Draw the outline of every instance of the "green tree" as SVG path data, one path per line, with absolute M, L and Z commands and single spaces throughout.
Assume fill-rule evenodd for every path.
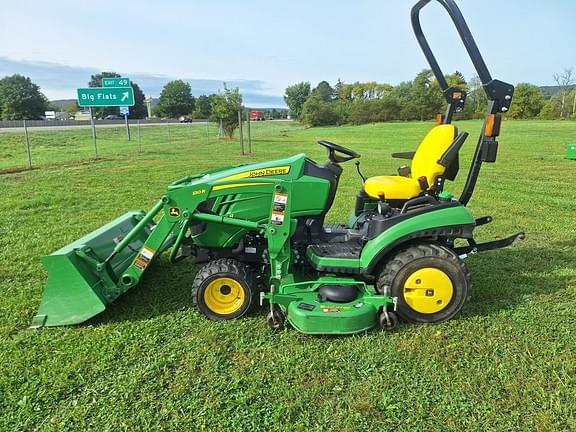
M 540 112 L 539 117 L 545 119 L 557 119 L 561 117 L 562 103 L 561 96 L 560 94 L 556 94 L 546 101 Z M 512 104 L 512 108 L 516 102 L 515 98 Z
M 195 118 L 208 119 L 212 116 L 212 100 L 215 95 L 205 96 L 207 95 L 201 95 L 196 99 L 194 115 Z
M 68 118 L 73 118 L 73 117 L 80 109 L 77 102 L 75 101 L 73 101 L 66 106 L 66 111 L 68 114 Z
M 463 116 L 466 118 L 482 118 L 487 105 L 487 98 L 481 81 L 479 77 L 476 75 L 469 80 L 468 87 L 468 95 Z
M 239 88 L 229 89 L 224 83 L 224 92 L 220 94 L 214 95 L 212 102 L 212 118 L 217 121 L 221 121 L 224 131 L 226 139 L 232 139 L 235 130 L 238 126 L 238 111 L 242 110 L 242 97 L 239 92 Z
M 534 85 L 527 83 L 520 83 L 515 88 L 513 103 L 508 114 L 511 118 L 522 119 L 537 117 L 540 113 L 546 102 L 543 94 L 540 88 Z
M 304 104 L 309 97 L 311 92 L 311 87 L 309 82 L 301 82 L 286 88 L 284 96 L 284 99 L 292 114 L 295 118 L 300 118 Z
M 468 85 L 463 74 L 461 72 L 457 71 L 454 73 L 445 75 L 445 77 L 449 87 L 452 87 L 457 88 L 464 91 L 468 91 Z
M 194 99 L 192 96 L 190 84 L 181 80 L 175 80 L 167 83 L 161 92 L 157 106 L 157 112 L 161 114 L 161 116 L 166 117 L 175 118 L 181 115 L 186 115 L 191 113 L 194 109 Z
M 433 85 L 433 75 L 431 70 L 425 69 L 417 75 L 413 82 L 411 90 L 411 97 L 418 119 L 423 120 L 433 118 L 437 112 L 441 109 L 442 103 L 442 96 L 438 89 L 438 85 Z
M 340 124 L 341 118 L 341 114 L 336 103 L 324 100 L 320 94 L 314 94 L 308 98 L 303 107 L 302 112 L 302 118 L 303 122 L 311 126 L 319 126 Z
M 133 89 L 135 105 L 130 107 L 129 108 L 129 117 L 133 119 L 142 119 L 147 117 L 147 109 L 145 101 L 145 95 L 138 85 L 137 83 L 131 82 L 131 85 Z
M 399 116 L 400 120 L 413 120 L 419 118 L 418 111 L 419 107 L 417 105 L 416 101 L 412 98 L 413 82 L 411 81 L 405 81 L 407 82 L 402 82 L 397 86 L 394 89 L 392 93 L 394 97 L 398 100 L 400 108 Z
M 0 80 L 0 115 L 2 119 L 7 120 L 40 119 L 44 114 L 48 106 L 48 100 L 40 90 L 39 86 L 33 83 L 30 78 L 17 74 L 5 77 Z
M 340 78 L 339 77 L 334 87 L 334 97 L 337 99 L 341 99 L 341 95 L 343 92 L 344 82 L 340 80 Z
M 335 92 L 334 90 L 327 81 L 321 81 L 317 86 L 312 92 L 311 94 L 317 97 L 321 100 L 325 102 L 329 102 L 333 100 L 335 96 Z

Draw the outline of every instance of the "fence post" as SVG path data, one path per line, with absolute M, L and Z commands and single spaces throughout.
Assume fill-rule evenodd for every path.
M 138 118 L 137 123 L 137 134 L 139 153 L 141 153 L 142 152 L 141 139 L 140 120 Z
M 32 170 L 32 163 L 30 145 L 28 130 L 26 120 L 23 120 L 23 123 L 25 135 L 25 143 L 27 155 L 28 163 L 28 168 Z
M 243 124 L 242 126 L 243 121 L 241 111 L 240 109 L 238 112 L 239 131 L 240 143 L 241 151 L 241 155 L 243 155 L 245 154 L 244 150 L 243 131 Z
M 210 144 L 210 122 L 209 119 L 206 123 L 206 128 L 207 140 L 207 144 Z
M 248 144 L 248 154 L 252 155 L 252 146 L 251 127 L 251 123 L 250 114 L 248 111 L 247 116 L 247 124 Z
M 171 145 L 172 143 L 171 135 L 170 120 L 167 120 L 168 137 L 169 144 Z
M 125 125 L 126 129 L 127 139 L 129 141 L 131 141 L 131 137 L 129 124 L 128 119 L 128 114 L 124 115 Z

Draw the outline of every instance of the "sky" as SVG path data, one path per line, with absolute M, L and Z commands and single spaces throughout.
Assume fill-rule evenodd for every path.
M 116 71 L 138 83 L 147 95 L 157 97 L 165 83 L 172 79 L 189 80 L 194 96 L 219 91 L 223 82 L 240 88 L 247 106 L 262 107 L 283 107 L 283 91 L 289 84 L 308 80 L 313 86 L 322 80 L 334 82 L 376 81 L 394 84 L 411 79 L 427 65 L 412 32 L 409 11 L 416 0 L 383 0 L 329 1 L 324 0 L 250 1 L 141 0 L 105 1 L 60 0 L 56 2 L 24 0 L 0 0 L 0 77 L 17 73 L 29 76 L 51 100 L 75 98 L 75 88 L 86 86 L 91 74 L 101 71 Z M 512 83 L 529 82 L 539 85 L 553 85 L 553 74 L 567 67 L 576 67 L 576 0 L 457 0 L 493 77 Z M 445 73 L 459 70 L 469 79 L 474 70 L 446 14 L 437 2 L 433 1 L 422 13 L 422 25 Z

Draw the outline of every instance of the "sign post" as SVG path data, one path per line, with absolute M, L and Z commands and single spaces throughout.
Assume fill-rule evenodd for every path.
M 130 133 L 127 115 L 129 111 L 127 107 L 135 105 L 134 91 L 128 78 L 106 77 L 102 79 L 102 87 L 77 88 L 77 99 L 79 107 L 88 107 L 90 111 L 90 116 L 95 159 L 98 159 L 98 153 L 95 124 L 94 120 L 93 107 L 121 107 L 121 112 L 128 112 L 124 115 L 127 132 L 128 141 L 130 141 Z
M 95 159 L 98 159 L 98 153 L 96 136 L 96 132 L 94 119 L 92 107 L 90 105 L 89 109 L 90 113 L 90 117 L 92 133 L 92 137 L 94 149 Z
M 128 141 L 131 141 L 131 136 L 129 124 L 128 120 L 129 112 L 129 107 L 125 106 L 121 106 L 120 109 L 120 115 L 124 116 L 127 138 Z

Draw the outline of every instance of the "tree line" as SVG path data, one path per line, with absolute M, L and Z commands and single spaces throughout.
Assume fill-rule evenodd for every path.
M 284 98 L 293 116 L 312 126 L 367 123 L 396 120 L 424 120 L 432 118 L 444 109 L 445 103 L 438 84 L 430 70 L 424 69 L 413 80 L 402 82 L 395 86 L 385 83 L 369 82 L 348 84 L 338 80 L 333 87 L 326 81 L 322 81 L 313 90 L 309 82 L 297 83 L 286 88 Z M 194 118 L 205 118 L 215 121 L 221 121 L 226 135 L 229 135 L 231 125 L 237 122 L 237 112 L 242 108 L 242 99 L 238 89 L 228 89 L 224 84 L 224 91 L 217 94 L 193 96 L 190 84 L 182 80 L 172 80 L 163 87 L 157 105 L 152 108 L 152 116 L 172 118 L 188 115 Z M 509 112 L 509 117 L 518 119 L 535 118 L 555 119 L 576 118 L 576 74 L 573 68 L 568 68 L 554 76 L 556 92 L 550 97 L 545 97 L 541 88 L 529 83 L 521 83 L 516 86 L 514 101 Z M 41 119 L 48 110 L 59 111 L 60 107 L 53 106 L 30 78 L 17 74 L 0 79 L 0 120 Z M 486 105 L 486 99 L 479 77 L 472 77 L 468 82 L 459 71 L 446 76 L 448 85 L 466 90 L 468 97 L 465 111 L 458 115 L 462 118 L 481 118 Z M 136 104 L 130 108 L 129 117 L 134 119 L 145 118 L 147 114 L 145 95 L 137 83 L 132 82 Z M 121 77 L 116 72 L 102 72 L 91 76 L 88 87 L 99 87 L 103 77 Z M 118 113 L 118 107 L 104 107 L 93 110 L 98 118 Z M 71 103 L 66 110 L 71 114 L 79 110 L 77 103 Z
M 313 90 L 309 82 L 301 82 L 287 87 L 283 98 L 290 109 L 291 114 L 310 126 L 349 124 L 359 124 L 398 120 L 426 120 L 434 118 L 437 113 L 443 112 L 446 104 L 438 83 L 429 69 L 424 69 L 413 80 L 402 82 L 395 86 L 385 83 L 369 82 L 346 84 L 339 80 L 332 86 L 326 81 L 321 81 Z M 547 99 L 538 86 L 528 83 L 517 83 L 513 103 L 508 116 L 517 119 L 543 118 L 547 119 L 572 118 L 576 119 L 576 75 L 573 68 L 569 68 L 554 76 L 557 92 Z M 465 110 L 457 116 L 463 119 L 481 118 L 486 108 L 486 98 L 480 79 L 476 76 L 467 81 L 461 72 L 457 72 L 445 76 L 449 86 L 459 88 L 467 92 L 467 101 Z

